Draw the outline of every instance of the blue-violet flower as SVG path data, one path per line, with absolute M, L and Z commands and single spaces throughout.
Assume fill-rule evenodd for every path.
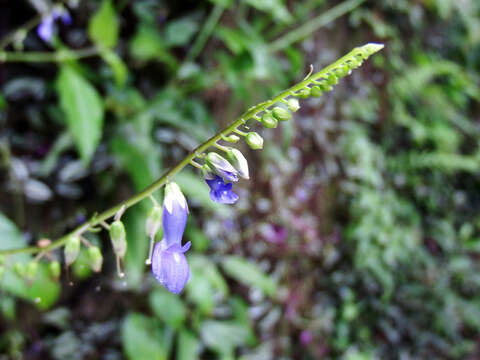
M 43 18 L 40 24 L 37 28 L 37 33 L 40 38 L 46 42 L 50 41 L 54 33 L 54 21 L 60 19 L 66 25 L 71 25 L 71 18 L 67 10 L 60 8 L 55 8 L 52 12 Z
M 237 194 L 232 191 L 232 183 L 225 183 L 221 177 L 217 175 L 213 180 L 206 179 L 206 181 L 211 190 L 210 191 L 210 198 L 215 202 L 225 204 L 232 204 L 236 202 L 239 198 Z
M 238 172 L 232 165 L 229 161 L 218 154 L 214 152 L 210 152 L 206 157 L 206 161 L 210 168 L 214 170 L 216 174 L 220 176 L 224 179 L 228 181 L 234 182 L 238 181 Z

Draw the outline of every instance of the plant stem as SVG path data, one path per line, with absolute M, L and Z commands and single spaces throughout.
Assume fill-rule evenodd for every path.
M 0 51 L 0 63 L 3 62 L 61 62 L 78 59 L 94 56 L 100 53 L 102 51 L 96 47 L 90 47 L 85 49 L 75 50 L 61 50 L 54 52 L 14 52 Z
M 100 224 L 113 216 L 123 207 L 127 209 L 148 197 L 170 180 L 179 172 L 200 154 L 212 146 L 223 137 L 228 135 L 232 132 L 238 132 L 236 128 L 265 110 L 279 102 L 286 97 L 310 84 L 317 79 L 323 77 L 328 73 L 342 64 L 353 58 L 364 48 L 369 50 L 369 56 L 383 48 L 383 45 L 373 44 L 368 44 L 360 48 L 356 48 L 344 56 L 320 71 L 306 78 L 302 81 L 269 100 L 252 107 L 236 120 L 228 126 L 190 152 L 186 157 L 144 190 L 123 202 L 106 210 L 100 214 L 92 216 L 90 220 L 64 236 L 52 242 L 49 246 L 41 248 L 34 246 L 22 248 L 5 250 L 0 250 L 0 255 L 8 255 L 20 253 L 36 253 L 40 251 L 50 251 L 63 246 L 71 235 L 79 235 L 93 227 Z
M 283 50 L 292 44 L 303 39 L 321 27 L 326 25 L 332 21 L 354 9 L 364 2 L 366 0 L 348 0 L 332 8 L 307 22 L 303 25 L 289 32 L 271 43 L 269 49 L 272 52 Z
M 186 58 L 187 61 L 193 61 L 200 53 L 215 27 L 223 13 L 224 7 L 220 4 L 216 4 L 210 14 L 203 26 Z

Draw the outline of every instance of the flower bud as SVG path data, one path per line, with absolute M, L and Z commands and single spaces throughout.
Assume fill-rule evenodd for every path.
M 15 263 L 14 266 L 14 270 L 19 277 L 25 277 L 26 273 L 26 268 L 24 264 L 25 263 Z
M 103 258 L 102 254 L 100 250 L 97 246 L 92 246 L 87 249 L 88 260 L 90 267 L 94 272 L 100 272 L 102 267 L 103 262 Z
M 127 247 L 127 244 L 125 228 L 123 224 L 119 219 L 111 223 L 109 231 L 112 244 L 114 252 L 117 257 L 123 258 L 125 255 Z
M 59 278 L 60 276 L 61 269 L 60 264 L 58 261 L 52 261 L 49 265 L 49 271 L 51 278 L 55 280 Z
M 275 107 L 272 112 L 274 117 L 278 120 L 281 121 L 286 121 L 290 119 L 291 119 L 291 113 L 287 110 L 283 108 L 279 107 Z
M 323 93 L 321 88 L 319 87 L 321 86 L 313 86 L 311 89 L 311 95 L 315 97 L 320 97 L 322 94 Z
M 327 83 L 330 85 L 336 85 L 338 83 L 338 79 L 336 75 L 332 73 L 330 73 L 327 79 Z
M 278 124 L 278 120 L 270 113 L 266 113 L 262 115 L 261 121 L 264 127 L 269 128 L 276 128 Z
M 335 68 L 335 74 L 339 77 L 343 77 L 347 75 L 348 75 L 349 71 L 350 71 L 349 67 L 345 64 L 341 64 L 336 70 Z
M 236 134 L 232 134 L 228 136 L 224 136 L 221 138 L 225 141 L 232 143 L 237 143 L 239 140 L 240 139 L 239 136 L 235 135 Z
M 31 261 L 27 264 L 25 273 L 26 277 L 30 280 L 33 280 L 35 277 L 37 273 L 38 269 L 38 263 L 35 261 Z
M 360 65 L 361 67 L 362 62 L 361 60 L 354 58 L 353 58 L 348 61 L 347 60 L 347 65 L 351 71 L 352 70 L 358 68 Z
M 263 139 L 258 133 L 254 132 L 249 132 L 246 137 L 246 141 L 250 148 L 254 150 L 263 148 Z
M 288 98 L 287 105 L 288 109 L 292 111 L 292 112 L 296 112 L 300 107 L 299 102 L 296 98 L 290 98 L 289 100 Z
M 333 86 L 326 84 L 328 83 L 324 83 L 320 85 L 321 88 L 323 92 L 327 92 L 333 90 Z
M 238 174 L 237 170 L 233 167 L 229 161 L 218 154 L 214 152 L 209 152 L 205 159 L 210 168 L 214 170 L 217 174 L 226 180 L 231 181 L 238 181 Z
M 216 175 L 215 173 L 208 164 L 204 164 L 201 169 L 204 179 L 208 180 L 212 180 L 214 179 Z
M 240 176 L 241 177 L 245 179 L 249 179 L 249 174 L 248 163 L 246 159 L 240 151 L 236 149 L 232 148 L 230 149 L 229 149 L 227 153 L 227 157 L 231 163 L 235 168 Z
M 305 99 L 309 97 L 310 97 L 310 89 L 308 88 L 304 88 L 302 89 L 297 92 L 297 96 L 298 96 L 303 99 Z
M 162 223 L 162 208 L 159 206 L 154 206 L 150 211 L 146 221 L 146 233 L 149 238 L 154 238 L 160 228 L 160 227 Z
M 80 237 L 75 235 L 71 235 L 67 240 L 64 250 L 65 262 L 67 267 L 71 265 L 77 258 L 79 254 L 80 248 Z

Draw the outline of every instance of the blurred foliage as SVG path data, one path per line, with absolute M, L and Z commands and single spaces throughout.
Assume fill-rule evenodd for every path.
M 359 2 L 348 14 L 282 48 L 280 39 L 339 3 L 325 0 L 203 1 L 89 1 L 68 2 L 73 25 L 58 25 L 58 36 L 49 44 L 42 43 L 33 30 L 9 46 L 7 50 L 43 51 L 98 47 L 98 56 L 61 63 L 11 63 L 1 66 L 0 125 L 1 185 L 0 248 L 11 248 L 62 235 L 85 220 L 86 215 L 105 208 L 144 188 L 188 152 L 251 105 L 266 98 L 306 75 L 309 63 L 321 67 L 356 46 L 373 40 L 386 43 L 385 51 L 327 95 L 303 102 L 293 121 L 274 131 L 264 131 L 265 149 L 261 154 L 247 151 L 253 180 L 239 186 L 240 201 L 233 207 L 213 205 L 201 177 L 186 170 L 175 178 L 188 197 L 191 213 L 185 237 L 194 247 L 188 256 L 192 276 L 182 297 L 173 296 L 157 284 L 144 265 L 149 245 L 144 232 L 148 203 L 129 210 L 125 219 L 129 242 L 125 279 L 115 278 L 113 256 L 104 235 L 89 234 L 89 241 L 102 245 L 105 261 L 101 274 L 92 274 L 83 251 L 74 267 L 57 282 L 49 277 L 45 261 L 34 278 L 25 280 L 8 265 L 0 283 L 0 359 L 324 359 L 476 359 L 480 352 L 479 199 L 480 4 L 474 0 L 384 0 Z M 27 0 L 5 4 L 0 13 L 3 35 L 29 21 L 37 13 Z M 32 260 L 27 254 L 3 259 L 7 265 Z

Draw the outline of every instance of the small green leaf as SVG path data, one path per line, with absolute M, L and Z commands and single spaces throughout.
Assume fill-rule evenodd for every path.
M 225 355 L 233 354 L 235 347 L 246 344 L 249 340 L 250 336 L 250 332 L 249 328 L 237 323 L 233 321 L 222 321 L 208 320 L 203 323 L 200 331 L 202 339 L 206 346 L 219 353 Z
M 45 309 L 51 306 L 55 302 L 58 297 L 60 292 L 60 288 L 59 284 L 51 280 L 48 271 L 48 265 L 44 263 L 40 263 L 34 282 L 30 286 L 24 279 L 19 277 L 14 271 L 12 266 L 7 268 L 0 280 L 0 288 L 16 296 L 35 303 L 40 309 Z M 14 223 L 0 213 L 0 232 L 1 236 L 0 247 L 1 250 L 25 247 L 26 243 L 21 234 Z M 17 254 L 19 255 L 10 256 L 8 260 L 9 264 L 21 263 L 26 264 L 31 260 L 31 256 L 26 254 Z
M 227 274 L 243 284 L 256 287 L 263 291 L 266 294 L 272 296 L 276 291 L 276 282 L 270 277 L 262 272 L 262 271 L 257 265 L 246 260 L 238 256 L 228 256 L 222 263 L 222 267 Z
M 166 360 L 168 355 L 168 344 L 165 344 L 165 336 L 164 331 L 160 328 L 155 320 L 138 313 L 130 313 L 125 319 L 122 326 L 122 341 L 124 352 L 127 358 L 131 360 Z
M 159 289 L 152 292 L 149 299 L 152 310 L 154 314 L 168 325 L 175 329 L 179 327 L 184 323 L 186 316 L 186 309 L 184 304 L 178 296 L 174 295 L 163 289 Z
M 119 23 L 113 6 L 110 0 L 103 0 L 100 8 L 89 21 L 88 28 L 88 33 L 91 40 L 100 47 L 113 48 L 117 43 L 119 28 Z
M 111 51 L 105 51 L 100 54 L 104 60 L 110 67 L 113 73 L 113 75 L 116 85 L 121 88 L 125 85 L 127 78 L 128 72 L 128 68 L 119 56 L 115 52 Z
M 63 65 L 58 76 L 57 83 L 57 89 L 60 99 L 60 105 L 66 116 L 66 121 L 69 131 L 73 137 L 80 155 L 85 162 L 88 162 L 93 154 L 101 138 L 103 125 L 103 104 L 101 98 L 96 90 L 76 69 L 69 65 Z
M 191 17 L 185 17 L 180 19 L 169 22 L 166 29 L 165 33 L 165 37 L 167 46 L 179 46 L 186 45 L 192 38 L 198 28 L 198 22 Z
M 185 360 L 198 359 L 199 357 L 200 345 L 199 341 L 191 331 L 185 329 L 181 329 L 179 333 L 177 341 L 177 353 L 176 360 Z

